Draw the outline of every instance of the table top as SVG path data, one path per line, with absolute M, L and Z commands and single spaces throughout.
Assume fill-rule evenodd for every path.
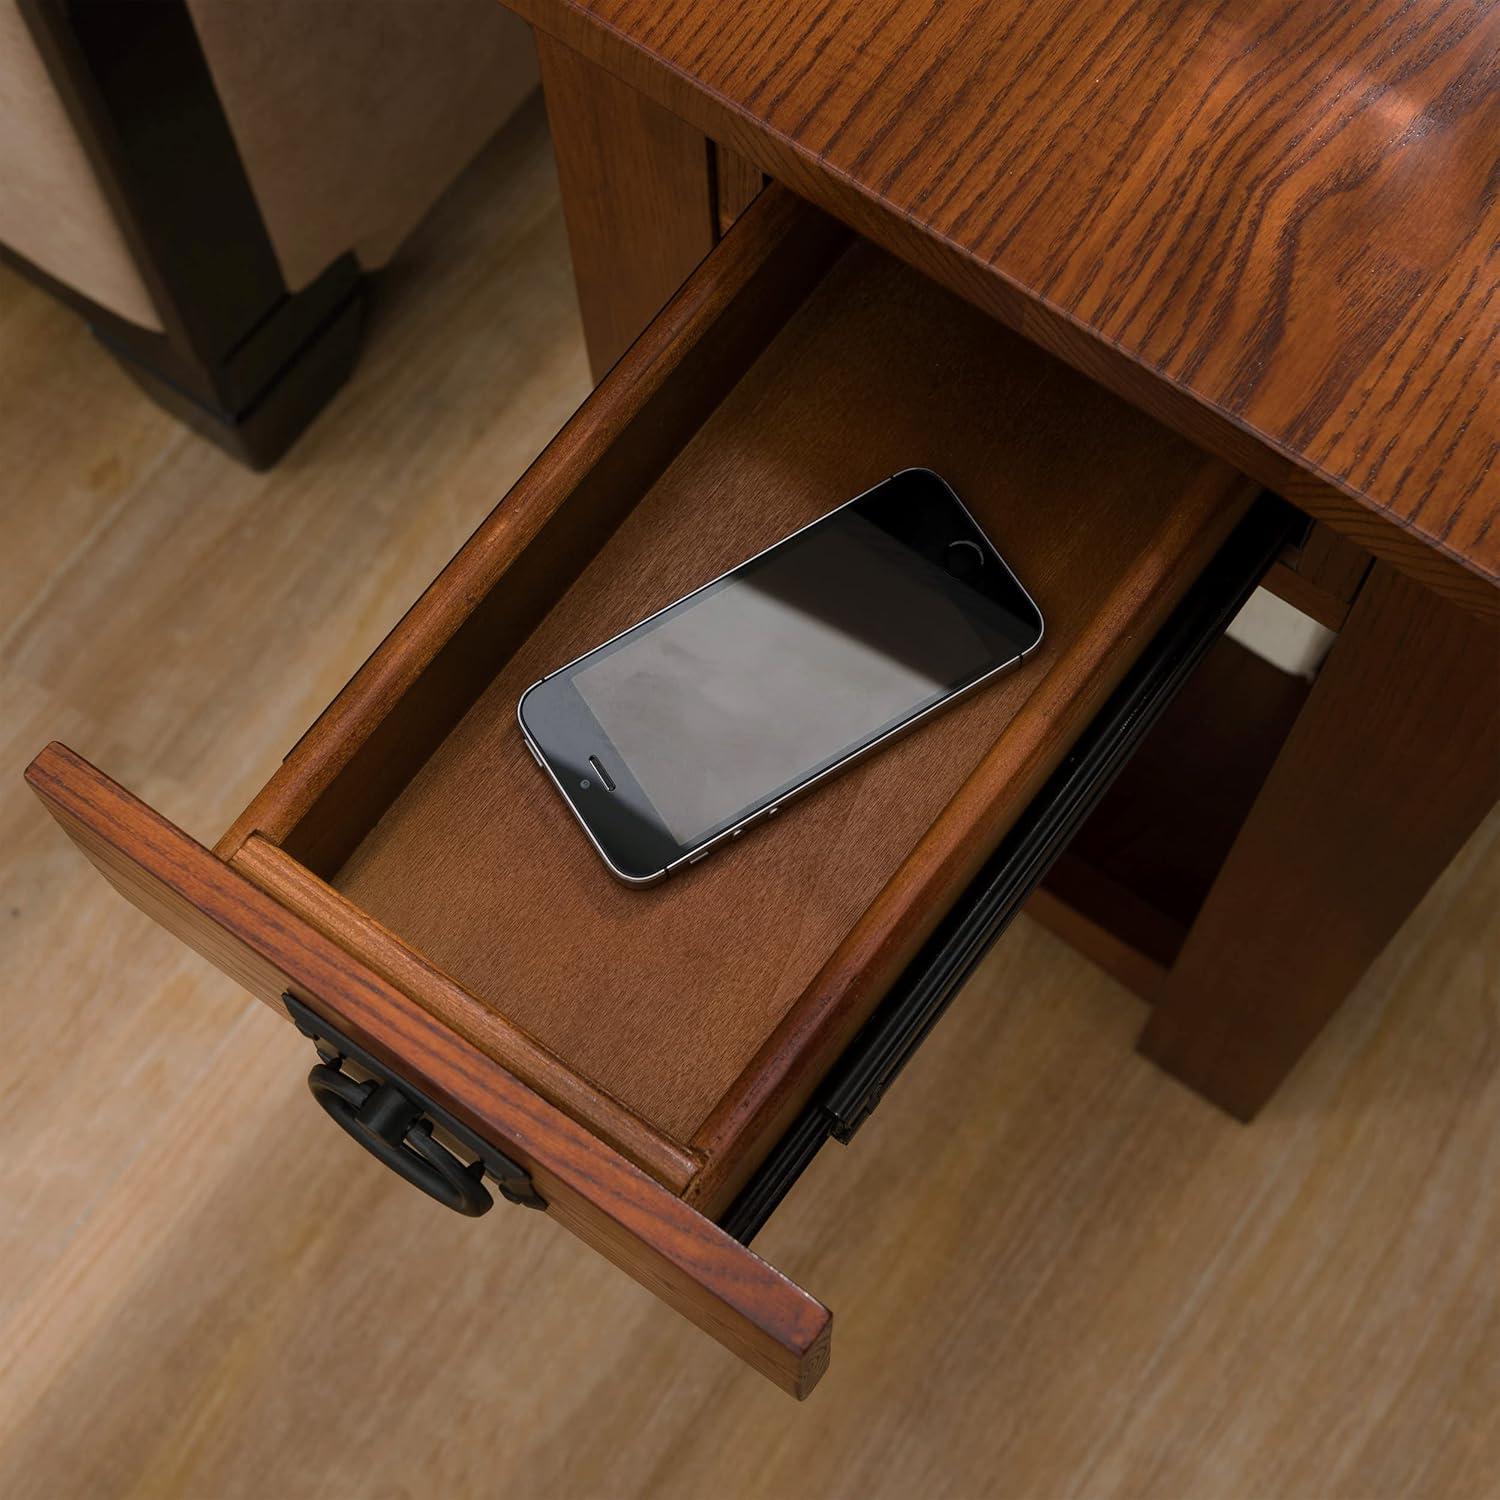
M 859 229 L 1208 447 L 1445 592 L 1492 611 L 1500 594 L 1500 276 L 1500 7 L 1443 0 L 1367 0 L 1354 7 L 1276 0 L 1125 5 L 1112 0 L 821 0 L 508 0 L 522 14 Z

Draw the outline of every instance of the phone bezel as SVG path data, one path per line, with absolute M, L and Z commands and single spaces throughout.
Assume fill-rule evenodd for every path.
M 736 837 L 757 820 L 779 811 L 785 804 L 997 676 L 1020 665 L 1042 643 L 1046 624 L 1034 600 L 952 487 L 931 469 L 918 467 L 900 470 L 545 675 L 520 694 L 516 718 L 528 749 L 558 791 L 611 873 L 628 885 L 647 886 Z M 916 482 L 934 486 L 966 528 L 948 539 L 979 544 L 990 566 L 983 575 L 990 596 L 1023 601 L 1034 621 L 1034 637 L 1004 661 L 851 749 L 836 761 L 791 783 L 744 809 L 722 827 L 691 844 L 683 844 L 670 833 L 635 780 L 624 757 L 616 750 L 608 769 L 617 786 L 611 792 L 585 771 L 589 755 L 613 744 L 572 683 L 571 674 L 593 658 L 788 544 L 849 508 L 865 503 L 888 487 Z M 531 705 L 534 722 L 540 705 L 545 723 L 527 723 L 528 700 L 551 684 L 551 702 L 539 698 Z

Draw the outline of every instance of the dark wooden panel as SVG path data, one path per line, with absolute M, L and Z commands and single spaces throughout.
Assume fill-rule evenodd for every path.
M 832 1317 L 825 1308 L 362 964 L 72 752 L 54 743 L 33 761 L 26 778 L 55 818 L 120 893 L 250 991 L 279 1010 L 278 997 L 291 991 L 528 1169 L 552 1216 L 783 1389 L 803 1398 L 827 1367 Z M 310 1129 L 326 1128 L 310 1106 Z
M 1500 610 L 1500 489 L 1495 462 L 1500 386 L 1492 377 L 1500 300 L 1494 142 L 1500 137 L 1500 7 L 1380 0 L 1356 7 L 1258 0 L 1232 8 L 1062 0 L 1020 5 L 772 1 L 728 10 L 707 0 L 511 0 L 514 8 L 806 196 L 1401 567 L 1483 610 Z
M 698 130 L 545 34 L 537 35 L 538 52 L 590 362 L 596 380 L 601 379 L 711 249 L 717 236 L 717 208 L 708 142 Z
M 1328 629 L 1339 631 L 1372 563 L 1371 555 L 1322 523 L 1314 525 L 1302 545 L 1271 568 L 1263 586 Z
M 1118 886 L 1106 876 L 1064 853 L 1052 870 L 1049 884 L 1040 885 L 1027 902 L 1025 912 L 1140 998 L 1153 1000 L 1165 976 L 1170 958 L 1178 949 L 1184 936 L 1179 926 L 1130 889 Z
M 1233 640 L 1220 639 L 1071 844 L 1069 853 L 1143 896 L 1185 930 L 1195 918 L 1307 696 L 1307 683 L 1275 667 Z
M 1047 876 L 1027 911 L 1148 1000 L 1154 1000 L 1308 694 L 1308 686 L 1228 638 L 1217 642 Z
M 1238 1116 L 1248 1119 L 1259 1109 L 1500 795 L 1500 632 L 1383 566 L 1373 569 L 1161 993 L 1141 1043 L 1145 1053 Z
M 729 148 L 714 145 L 715 194 L 718 232 L 723 235 L 765 187 L 766 179 L 760 169 Z

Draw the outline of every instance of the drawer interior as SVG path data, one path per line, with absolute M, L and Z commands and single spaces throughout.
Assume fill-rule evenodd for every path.
M 398 692 L 364 693 L 359 732 L 385 748 L 332 779 L 304 771 L 300 795 L 270 796 L 231 833 L 229 852 L 353 946 L 376 948 L 463 1012 L 453 1023 L 484 1030 L 491 1049 L 672 1185 L 708 1208 L 724 1201 L 941 913 L 1244 509 L 1246 482 L 915 272 L 860 241 L 834 254 L 825 234 L 822 266 L 777 272 L 781 296 L 759 292 L 764 327 L 745 317 L 743 286 L 703 340 L 744 350 L 721 385 L 613 441 L 658 443 L 660 464 L 619 464 L 617 476 L 563 498 L 528 538 L 521 509 L 468 544 L 511 552 L 487 593 L 446 608 L 442 625 L 404 624 L 393 639 L 408 653 L 428 628 L 432 657 Z M 930 465 L 953 484 L 1040 604 L 1048 634 L 1035 658 L 689 870 L 644 891 L 616 883 L 523 747 L 515 705 L 529 683 L 898 469 Z M 579 416 L 559 444 L 590 442 L 609 382 Z M 459 670 L 438 647 L 467 631 Z

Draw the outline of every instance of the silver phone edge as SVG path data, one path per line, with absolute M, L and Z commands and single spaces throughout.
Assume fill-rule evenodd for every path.
M 962 499 L 940 475 L 922 466 L 913 466 L 894 473 L 718 575 L 571 659 L 528 686 L 518 698 L 516 708 L 517 725 L 531 754 L 555 788 L 610 872 L 621 882 L 636 888 L 649 887 L 731 839 L 774 809 L 780 811 L 786 804 L 999 676 L 1022 665 L 1041 645 L 1046 636 L 1046 617 Z M 778 797 L 768 807 L 758 808 L 745 818 L 685 852 L 658 871 L 643 877 L 629 875 L 614 864 L 527 730 L 522 712 L 527 696 L 538 687 L 682 603 L 857 502 L 882 485 L 909 473 L 926 473 L 941 483 L 973 526 L 990 546 L 991 552 L 1036 614 L 1041 627 L 1035 641 L 1029 647 L 964 687 L 919 712 Z
M 516 712 L 518 727 L 529 750 L 539 767 L 553 785 L 609 871 L 621 882 L 636 888 L 642 888 L 658 883 L 680 862 L 667 865 L 657 872 L 646 876 L 633 876 L 621 870 L 612 860 L 595 835 L 591 827 L 570 797 L 526 727 L 522 711 L 527 696 L 536 688 L 574 663 L 569 663 L 528 686 L 517 701 Z M 592 655 L 592 651 L 583 654 Z

